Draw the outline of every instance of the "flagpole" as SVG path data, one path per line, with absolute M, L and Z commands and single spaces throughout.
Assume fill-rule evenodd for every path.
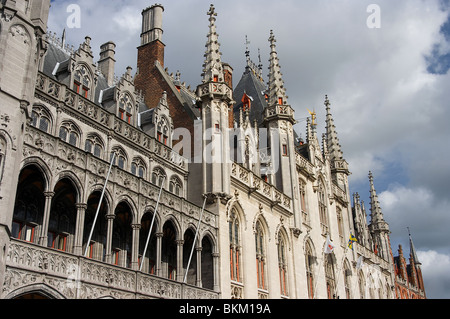
M 139 271 L 142 271 L 142 268 L 144 263 L 144 259 L 147 251 L 150 238 L 154 223 L 161 196 L 163 187 L 164 186 L 164 182 L 166 178 L 165 174 L 161 183 L 161 185 L 160 190 L 155 208 L 153 215 L 151 224 L 147 238 L 142 258 L 140 265 Z
M 198 224 L 191 251 L 184 278 L 183 283 L 186 283 L 188 273 L 195 246 L 198 235 L 199 229 L 206 203 L 207 197 L 206 195 L 205 197 L 202 209 L 198 223 Z
M 87 257 L 88 250 L 90 241 L 91 241 L 93 233 L 98 216 L 103 199 L 109 178 L 115 158 L 116 154 L 113 152 L 109 168 L 107 175 L 102 192 L 97 209 L 94 219 L 91 229 L 89 237 L 87 243 L 86 241 L 86 246 L 85 251 L 83 256 Z

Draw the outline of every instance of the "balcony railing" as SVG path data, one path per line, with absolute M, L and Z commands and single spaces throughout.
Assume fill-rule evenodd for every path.
M 26 286 L 43 284 L 51 287 L 64 297 L 68 299 L 93 299 L 107 297 L 111 297 L 119 299 L 150 299 L 154 298 L 173 299 L 218 299 L 220 293 L 151 275 L 92 260 L 84 257 L 72 255 L 64 252 L 17 240 L 11 239 L 6 258 L 6 266 L 5 283 L 3 287 L 3 298 Z

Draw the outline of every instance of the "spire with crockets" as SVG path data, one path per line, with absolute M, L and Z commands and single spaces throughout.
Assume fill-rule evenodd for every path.
M 271 29 L 269 39 L 271 51 L 270 54 L 270 58 L 268 90 L 268 106 L 281 105 L 287 105 L 287 98 L 279 62 L 278 55 L 276 49 L 276 40 L 272 30 Z
M 203 65 L 203 73 L 202 75 L 203 83 L 214 82 L 224 82 L 224 73 L 222 64 L 221 59 L 220 44 L 218 41 L 218 34 L 216 31 L 216 27 L 215 23 L 217 14 L 215 11 L 215 7 L 211 3 L 210 9 L 207 14 L 210 16 L 209 21 L 209 32 L 207 36 L 206 50 L 205 55 L 205 61 Z
M 282 78 L 278 56 L 276 49 L 276 40 L 272 30 L 271 29 L 269 40 L 271 49 L 269 63 L 270 61 L 269 70 L 269 76 L 267 96 L 268 105 L 265 111 L 265 121 L 269 122 L 273 120 L 286 120 L 294 124 L 296 123 L 294 116 L 294 111 L 290 105 L 288 105 L 288 98 L 286 94 L 286 90 L 284 86 L 284 82 Z
M 343 153 L 341 147 L 338 137 L 332 114 L 330 108 L 331 104 L 327 95 L 325 96 L 326 116 L 326 130 L 327 146 L 329 157 L 330 155 L 331 169 L 333 174 L 339 173 L 343 173 L 349 176 L 348 164 L 343 157 Z

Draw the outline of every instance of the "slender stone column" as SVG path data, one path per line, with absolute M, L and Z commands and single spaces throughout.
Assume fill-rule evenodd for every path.
M 136 270 L 140 269 L 139 268 L 139 262 L 138 258 L 139 252 L 139 237 L 141 226 L 141 224 L 133 224 L 132 227 L 132 248 L 131 265 L 131 269 Z
M 84 230 L 85 213 L 87 208 L 87 204 L 79 203 L 75 205 L 77 209 L 76 226 L 75 232 L 74 247 L 74 254 L 76 255 L 80 255 L 83 253 L 82 249 Z
M 161 255 L 162 249 L 162 243 L 163 233 L 161 232 L 157 233 L 156 234 L 156 272 L 155 272 L 157 276 L 161 277 L 161 265 L 162 253 Z
M 177 276 L 176 280 L 180 282 L 183 282 L 184 278 L 183 265 L 183 248 L 184 240 L 178 240 L 176 241 L 177 245 Z
M 53 197 L 54 197 L 55 193 L 50 191 L 48 192 L 44 192 L 45 200 L 44 213 L 42 226 L 40 234 L 39 243 L 39 245 L 43 246 L 47 246 L 48 236 L 48 226 L 49 222 L 51 205 Z
M 115 214 L 108 214 L 107 216 L 106 214 L 107 224 L 107 238 L 106 243 L 105 262 L 107 263 L 111 263 L 111 255 L 112 243 L 113 223 L 115 218 Z

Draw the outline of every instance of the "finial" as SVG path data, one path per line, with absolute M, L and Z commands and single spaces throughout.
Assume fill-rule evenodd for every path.
M 245 35 L 245 41 L 246 39 L 245 43 L 246 47 L 246 51 L 245 53 L 247 57 L 249 57 L 249 53 L 250 54 L 248 45 L 252 42 L 248 41 L 248 37 L 249 36 Z
M 325 103 L 324 103 L 327 108 L 329 108 L 330 104 L 331 105 L 329 100 L 328 95 L 325 95 Z
M 207 14 L 208 15 L 210 16 L 210 21 L 215 20 L 215 18 L 217 15 L 216 11 L 215 13 L 215 8 L 213 4 L 211 4 L 210 7 L 210 9 Z

